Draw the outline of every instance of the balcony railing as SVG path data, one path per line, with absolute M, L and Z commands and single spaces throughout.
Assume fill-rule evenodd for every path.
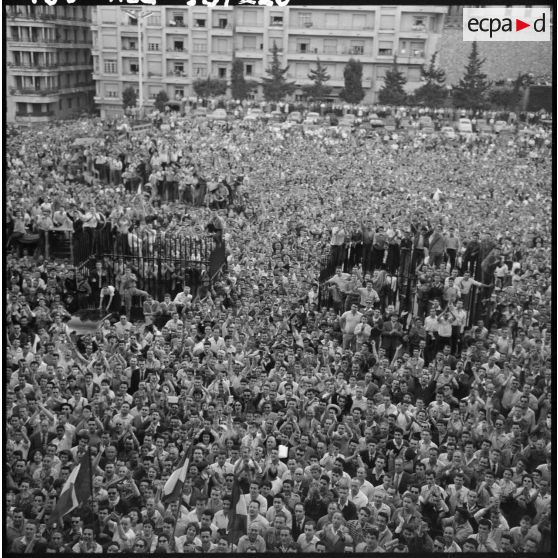
M 170 20 L 167 24 L 168 27 L 186 27 L 186 23 L 183 21 Z
M 185 50 L 184 48 L 168 47 L 167 50 L 167 52 L 184 52 Z
M 317 48 L 311 48 L 306 50 L 292 50 L 288 51 L 288 54 L 317 55 L 315 54 L 321 55 L 323 54 L 335 56 L 347 55 L 351 55 L 366 56 L 371 54 L 368 51 L 360 49 L 356 49 L 352 48 L 348 49 L 344 49 L 337 51 L 329 51 L 321 50 Z
M 180 77 L 184 78 L 188 77 L 186 73 L 182 71 L 181 71 L 172 70 L 167 72 L 167 77 Z
M 232 24 L 227 24 L 224 26 L 217 24 L 215 24 L 211 26 L 214 29 L 220 29 L 225 30 L 232 29 Z
M 54 116 L 54 111 L 40 112 L 41 113 L 35 112 L 28 112 L 16 111 L 16 116 L 19 117 L 47 117 Z
M 22 69 L 26 70 L 28 69 L 40 71 L 45 70 L 49 70 L 56 69 L 60 66 L 57 64 L 28 64 L 13 62 L 8 62 L 7 65 L 8 67 L 12 67 L 16 69 Z
M 39 89 L 33 88 L 14 88 L 10 89 L 11 94 L 32 95 L 37 95 L 44 96 L 57 93 L 61 90 L 58 86 L 57 88 L 43 88 Z

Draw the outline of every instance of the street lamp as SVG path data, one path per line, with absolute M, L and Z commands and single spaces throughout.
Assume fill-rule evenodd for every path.
M 144 19 L 148 17 L 154 13 L 153 11 L 145 12 L 142 11 L 136 12 L 125 10 L 123 11 L 132 18 L 137 20 L 138 34 L 138 62 L 139 60 L 138 68 L 139 90 L 139 113 L 140 117 L 142 116 L 143 106 L 143 71 L 142 48 L 142 41 L 141 24 Z

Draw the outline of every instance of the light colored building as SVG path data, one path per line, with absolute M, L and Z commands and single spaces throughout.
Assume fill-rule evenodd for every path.
M 396 56 L 400 68 L 407 77 L 409 92 L 420 85 L 420 70 L 438 48 L 447 6 L 311 6 L 275 7 L 243 5 L 232 7 L 209 7 L 147 6 L 141 9 L 136 7 L 100 6 L 94 8 L 92 20 L 94 78 L 96 82 L 96 100 L 102 116 L 118 114 L 122 112 L 122 90 L 131 85 L 139 92 L 139 73 L 138 24 L 142 31 L 142 75 L 144 104 L 150 106 L 159 91 L 163 88 L 171 99 L 195 95 L 191 84 L 197 79 L 216 78 L 229 80 L 233 57 L 243 61 L 246 78 L 260 81 L 271 62 L 271 50 L 274 42 L 279 48 L 283 66 L 289 65 L 288 79 L 299 85 L 294 98 L 302 98 L 301 86 L 311 83 L 307 76 L 319 56 L 331 75 L 332 97 L 336 97 L 344 84 L 343 71 L 350 58 L 359 59 L 363 65 L 363 83 L 366 93 L 365 102 L 372 102 L 383 83 L 383 77 Z M 133 18 L 130 12 L 139 14 Z M 256 95 L 261 95 L 261 86 Z
M 92 7 L 67 5 L 49 6 L 37 6 L 30 4 L 5 6 L 7 43 L 6 60 L 7 121 L 22 124 L 31 124 L 78 115 L 93 108 L 94 84 L 92 80 L 91 39 L 90 28 Z

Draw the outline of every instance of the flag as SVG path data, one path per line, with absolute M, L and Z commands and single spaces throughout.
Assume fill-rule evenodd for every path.
M 232 543 L 237 544 L 240 537 L 247 533 L 247 517 L 248 515 L 246 501 L 239 484 L 236 480 L 233 483 L 231 500 L 231 517 L 229 523 L 229 530 L 231 534 Z
M 179 498 L 182 492 L 182 488 L 187 475 L 189 465 L 189 461 L 185 453 L 177 469 L 174 470 L 166 482 L 163 488 L 161 498 L 164 504 Z
M 73 510 L 82 504 L 86 504 L 92 495 L 92 471 L 90 453 L 89 448 L 81 459 L 79 464 L 73 469 L 62 489 L 49 521 L 50 525 L 58 521 Z

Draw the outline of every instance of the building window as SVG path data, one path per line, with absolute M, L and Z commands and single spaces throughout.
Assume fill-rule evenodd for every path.
M 351 41 L 351 54 L 358 55 L 363 55 L 364 53 L 364 42 L 362 41 Z
M 71 109 L 72 107 L 72 99 L 70 98 L 69 97 L 67 101 L 68 105 L 68 108 Z
M 193 51 L 198 53 L 202 53 L 207 51 L 207 42 L 205 41 L 194 41 L 193 44 Z
M 355 29 L 364 29 L 366 26 L 366 16 L 362 14 L 353 14 L 352 17 L 352 28 Z
M 184 27 L 185 26 L 184 19 L 184 14 L 181 12 L 173 12 L 173 18 L 171 22 L 170 21 L 171 25 L 172 25 L 180 27 Z
M 179 87 L 175 87 L 175 99 L 180 99 L 184 97 L 184 88 Z
M 391 56 L 393 53 L 393 45 L 391 41 L 379 41 L 379 47 L 378 54 L 381 56 Z
M 302 12 L 298 14 L 299 25 L 302 27 L 312 27 L 313 23 L 312 22 L 312 14 L 309 12 Z
M 423 41 L 412 41 L 410 44 L 410 54 L 414 57 L 419 58 L 423 58 L 425 53 L 424 52 L 425 42 Z
M 270 25 L 273 26 L 282 26 L 283 24 L 283 16 L 281 15 L 272 15 L 271 18 Z
M 225 29 L 227 28 L 228 24 L 228 19 L 226 18 L 219 18 L 218 23 L 218 28 Z
M 153 51 L 159 51 L 160 49 L 160 44 L 158 43 L 148 43 L 148 50 Z
M 213 52 L 216 53 L 227 53 L 229 49 L 228 48 L 229 43 L 227 39 L 217 38 L 218 39 L 214 39 L 214 43 L 213 44 L 214 48 Z
M 204 28 L 206 25 L 206 20 L 204 19 L 199 18 L 195 20 L 195 27 L 202 28 Z
M 412 29 L 414 31 L 426 31 L 426 17 L 424 16 L 413 16 L 413 20 Z
M 117 61 L 115 60 L 105 60 L 104 63 L 104 73 L 112 74 L 116 74 L 117 72 Z
M 161 24 L 161 18 L 159 14 L 153 14 L 147 17 L 147 25 L 150 26 L 160 26 Z
M 136 62 L 131 62 L 129 66 L 130 70 L 130 72 L 134 74 L 139 72 L 139 64 Z
M 333 54 L 333 55 L 337 54 L 337 40 L 333 39 L 325 39 L 324 42 L 324 54 Z
M 382 15 L 380 19 L 380 29 L 383 30 L 394 30 L 395 28 L 395 16 L 393 15 Z
M 253 65 L 251 64 L 245 64 L 245 75 L 248 76 L 252 76 L 253 74 Z
M 193 73 L 194 77 L 199 78 L 203 78 L 207 77 L 207 66 L 203 65 L 194 64 L 193 69 Z
M 219 69 L 218 67 L 218 77 L 221 79 L 226 79 L 227 73 L 227 69 L 225 68 L 220 67 Z
M 257 11 L 255 10 L 246 10 L 243 14 L 243 25 L 248 26 L 252 26 L 257 25 Z
M 184 45 L 183 41 L 174 41 L 174 50 L 177 51 L 183 51 L 184 49 Z
M 133 17 L 133 16 L 127 14 L 128 16 L 128 25 L 136 26 L 138 24 L 138 20 L 137 17 Z
M 243 38 L 242 46 L 243 50 L 256 50 L 257 40 L 255 35 L 244 35 Z
M 174 73 L 178 75 L 182 75 L 184 72 L 184 64 L 180 62 L 176 62 L 175 64 L 174 62 Z
M 326 13 L 325 20 L 325 24 L 326 28 L 330 29 L 334 29 L 338 27 L 339 23 L 339 15 L 336 13 Z
M 307 42 L 298 41 L 297 44 L 297 52 L 300 53 L 306 53 L 310 52 L 310 44 Z

